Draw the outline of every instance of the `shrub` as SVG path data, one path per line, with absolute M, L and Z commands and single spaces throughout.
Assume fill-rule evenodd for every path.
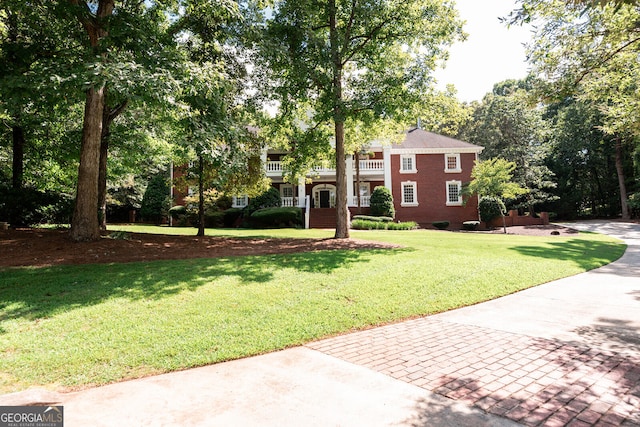
M 172 218 L 177 219 L 186 214 L 187 211 L 185 206 L 180 205 L 176 205 L 169 209 L 169 214 L 170 214 Z
M 141 204 L 141 210 L 140 212 L 144 220 L 160 223 L 164 215 L 168 213 L 170 202 L 170 192 L 165 173 L 159 173 L 152 177 L 144 193 Z
M 275 188 L 271 186 L 268 190 L 258 196 L 251 199 L 248 204 L 245 208 L 245 216 L 249 217 L 256 211 L 262 209 L 274 207 L 281 207 L 282 202 L 280 192 Z
M 481 199 L 478 207 L 481 220 L 487 222 L 502 215 L 504 205 L 500 199 L 493 197 L 488 197 L 488 196 Z
M 475 231 L 478 229 L 480 222 L 478 221 L 466 221 L 461 225 L 463 225 L 463 229 L 469 231 Z
M 393 197 L 390 190 L 383 186 L 377 186 L 373 191 L 370 198 L 370 211 L 373 216 L 384 216 L 392 218 L 395 218 L 395 212 L 393 200 Z
M 223 221 L 223 225 L 226 229 L 234 226 L 236 222 L 241 216 L 244 211 L 240 208 L 230 208 L 224 211 Z
M 408 221 L 404 222 L 391 222 L 387 224 L 387 229 L 390 230 L 413 230 L 418 228 L 418 224 L 416 222 L 412 221 Z
M 447 228 L 450 224 L 450 222 L 448 221 L 436 221 L 432 222 L 432 224 L 434 227 L 440 230 L 443 230 Z
M 69 223 L 73 212 L 73 197 L 64 193 L 58 193 L 50 191 L 43 191 L 29 187 L 15 190 L 10 187 L 0 186 L 0 216 L 0 220 L 7 221 L 14 227 L 26 226 L 44 223 Z
M 180 205 L 176 205 L 169 209 L 169 214 L 174 221 L 176 221 L 175 225 L 182 226 L 186 226 L 189 222 L 188 209 L 184 206 Z
M 352 220 L 378 221 L 376 222 L 389 222 L 393 221 L 393 218 L 384 216 L 378 216 L 358 215 L 354 215 Z
M 224 212 L 220 211 L 216 211 L 212 212 L 205 212 L 205 228 L 222 228 L 224 224 Z
M 401 222 L 397 223 L 375 220 L 358 219 L 354 219 L 351 224 L 351 228 L 359 230 L 410 230 L 418 228 L 417 223 L 412 221 L 406 222 Z
M 303 225 L 302 215 L 302 211 L 300 208 L 292 207 L 272 207 L 258 210 L 252 213 L 250 217 L 250 222 L 255 226 L 269 228 L 294 227 Z

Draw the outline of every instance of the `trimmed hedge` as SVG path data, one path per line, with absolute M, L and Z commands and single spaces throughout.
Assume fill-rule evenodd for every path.
M 256 227 L 267 228 L 299 227 L 303 225 L 303 218 L 302 209 L 295 207 L 272 207 L 258 210 L 252 213 L 250 217 L 250 223 Z
M 240 208 L 230 208 L 224 211 L 224 213 L 223 225 L 226 228 L 234 227 L 237 220 L 242 216 L 243 212 L 244 211 Z
M 276 188 L 270 187 L 268 190 L 256 197 L 250 199 L 248 204 L 245 208 L 245 216 L 251 216 L 255 212 L 262 209 L 276 207 L 281 207 L 282 201 L 280 193 Z
M 464 230 L 471 231 L 475 231 L 478 229 L 480 222 L 478 221 L 464 221 L 462 225 Z
M 384 222 L 392 222 L 394 218 L 383 216 L 379 216 L 359 215 L 354 215 L 352 220 L 363 220 L 367 221 Z
M 376 220 L 354 219 L 351 224 L 351 229 L 362 230 L 412 230 L 418 228 L 418 224 L 412 221 L 406 222 L 394 223 L 396 222 L 387 222 Z
M 373 191 L 370 198 L 370 211 L 373 216 L 381 216 L 395 218 L 395 211 L 392 192 L 389 189 L 383 186 L 376 186 Z
M 450 222 L 448 221 L 436 221 L 432 222 L 432 224 L 434 227 L 440 230 L 443 230 L 447 228 L 450 224 Z

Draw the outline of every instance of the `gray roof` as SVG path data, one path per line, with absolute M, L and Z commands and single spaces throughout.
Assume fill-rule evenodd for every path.
M 431 132 L 429 132 L 419 128 L 412 128 L 406 134 L 406 138 L 399 144 L 393 146 L 393 148 L 408 149 L 474 149 L 481 151 L 483 147 L 463 141 Z

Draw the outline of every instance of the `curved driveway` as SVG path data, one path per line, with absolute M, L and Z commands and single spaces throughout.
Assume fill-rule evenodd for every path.
M 0 397 L 0 405 L 63 403 L 66 426 L 349 426 L 562 426 L 640 426 L 640 229 L 639 224 L 589 222 L 570 225 L 579 229 L 607 233 L 624 239 L 629 246 L 623 258 L 603 268 L 547 284 L 489 302 L 441 314 L 336 337 L 280 352 L 66 394 L 36 390 Z

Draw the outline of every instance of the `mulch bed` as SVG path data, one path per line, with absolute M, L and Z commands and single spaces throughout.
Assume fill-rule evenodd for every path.
M 127 239 L 115 239 L 105 236 L 98 241 L 75 243 L 70 240 L 66 230 L 29 229 L 0 230 L 0 267 L 27 266 L 46 266 L 68 264 L 114 263 L 144 261 L 239 256 L 307 252 L 319 250 L 358 249 L 387 249 L 399 246 L 389 244 L 353 239 L 298 239 L 206 237 L 127 233 Z M 563 235 L 578 233 L 574 229 L 554 225 L 539 226 L 507 227 L 507 234 L 538 235 L 549 235 L 553 232 Z M 503 233 L 503 228 L 488 231 L 494 233 Z
M 68 264 L 114 263 L 142 261 L 221 257 L 305 252 L 320 250 L 355 249 L 388 249 L 396 246 L 389 244 L 352 239 L 301 239 L 202 237 L 127 233 L 127 239 L 114 239 L 105 236 L 98 241 L 74 243 L 69 239 L 67 230 L 19 229 L 0 231 L 0 267 L 23 266 L 46 266 Z

